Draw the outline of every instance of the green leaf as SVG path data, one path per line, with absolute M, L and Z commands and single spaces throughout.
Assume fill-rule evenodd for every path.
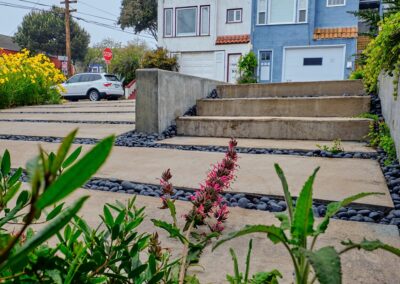
M 246 259 L 246 263 L 245 278 L 244 280 L 246 284 L 248 281 L 249 274 L 250 268 L 251 257 L 252 247 L 253 239 L 250 239 L 248 247 L 248 251 Z
M 27 190 L 23 190 L 19 195 L 16 202 L 17 206 L 19 203 L 21 206 L 21 207 L 25 205 L 28 202 L 29 198 L 29 192 Z
M 316 232 L 316 234 L 320 234 L 325 232 L 329 224 L 330 218 L 336 214 L 340 209 L 341 208 L 346 206 L 359 199 L 372 195 L 384 195 L 384 193 L 374 192 L 370 192 L 368 193 L 364 192 L 348 197 L 341 201 L 328 204 L 326 213 L 324 218 L 321 222 L 317 227 Z
M 8 182 L 8 186 L 11 186 L 15 184 L 20 178 L 22 174 L 22 168 L 18 168 L 14 173 L 9 179 Z
M 259 272 L 254 275 L 253 276 L 251 280 L 251 284 L 278 284 L 278 277 L 281 278 L 283 278 L 282 277 L 281 273 L 277 270 L 274 270 L 270 272 Z
M 279 221 L 280 219 L 281 223 L 280 227 L 282 230 L 286 230 L 290 229 L 290 224 L 288 215 L 284 213 L 279 213 L 275 214 L 275 216 Z
M 70 133 L 63 139 L 62 143 L 58 149 L 57 153 L 54 160 L 51 164 L 51 172 L 52 174 L 56 174 L 59 169 L 60 169 L 62 164 L 63 164 L 64 160 L 67 155 L 79 129 L 75 129 Z
M 53 182 L 40 198 L 37 203 L 37 208 L 42 209 L 64 198 L 78 188 L 79 188 L 96 173 L 106 160 L 111 151 L 114 141 L 114 135 L 103 140 L 93 148 L 81 159 L 67 170 Z
M 15 195 L 19 190 L 22 184 L 23 183 L 19 182 L 15 184 L 8 189 L 4 197 L 4 201 L 6 205 Z
M 46 220 L 47 221 L 49 221 L 55 218 L 61 211 L 65 203 L 61 203 L 61 204 L 57 206 L 47 215 Z
M 1 229 L 3 225 L 10 221 L 14 219 L 15 215 L 22 209 L 23 205 L 24 204 L 18 203 L 17 204 L 10 212 L 9 212 L 2 218 L 0 218 L 0 227 Z
M 169 199 L 168 198 L 166 202 L 168 207 L 170 211 L 171 217 L 173 218 L 174 222 L 175 225 L 177 223 L 176 212 L 176 207 L 174 202 Z
M 274 164 L 275 170 L 277 174 L 281 181 L 285 199 L 287 205 L 289 217 L 289 220 L 290 224 L 292 223 L 293 219 L 293 202 L 289 189 L 286 177 L 285 176 L 283 171 L 279 165 L 280 164 Z
M 8 150 L 5 150 L 5 151 L 2 158 L 1 165 L 1 171 L 4 177 L 8 175 L 10 173 L 11 167 L 11 161 L 10 154 Z
M 88 196 L 85 196 L 75 201 L 72 206 L 68 208 L 59 215 L 49 224 L 43 229 L 25 242 L 23 246 L 17 250 L 14 254 L 10 256 L 7 260 L 2 266 L 2 268 L 15 265 L 27 256 L 28 253 L 49 239 L 65 226 L 74 216 L 81 208 L 86 200 L 88 199 Z
M 317 280 L 318 278 L 319 283 L 324 284 L 342 284 L 342 277 L 340 256 L 333 247 L 329 246 L 330 247 L 325 247 L 313 252 L 309 251 L 305 251 L 305 255 L 310 262 L 316 274 Z
M 114 224 L 114 220 L 112 214 L 109 209 L 107 205 L 106 204 L 103 208 L 103 212 L 105 220 L 106 225 L 110 226 L 111 228 Z
M 159 283 L 159 281 L 163 278 L 164 274 L 164 271 L 160 271 L 162 272 L 159 272 L 152 277 L 147 283 L 148 284 L 154 284 Z
M 282 229 L 277 227 L 273 225 L 272 226 L 260 225 L 250 225 L 252 226 L 247 226 L 240 230 L 235 232 L 230 233 L 229 235 L 219 241 L 214 245 L 212 250 L 214 250 L 221 245 L 226 242 L 235 238 L 254 233 L 266 233 L 268 238 L 275 244 L 282 242 L 287 242 L 287 239 Z
M 71 153 L 65 160 L 62 165 L 63 170 L 64 169 L 68 167 L 76 161 L 76 160 L 79 156 L 82 150 L 82 146 L 80 146 Z
M 138 278 L 140 274 L 141 274 L 147 269 L 148 265 L 149 264 L 143 264 L 137 267 L 129 273 L 129 277 L 133 279 Z
M 353 243 L 351 240 L 347 241 L 343 241 L 342 244 L 349 248 L 352 248 L 363 249 L 367 251 L 373 251 L 378 249 L 382 249 L 389 252 L 394 254 L 399 257 L 400 257 L 400 249 L 387 244 L 383 243 L 379 240 L 369 241 L 365 239 L 360 243 Z
M 174 226 L 173 225 L 161 220 L 151 219 L 154 225 L 165 230 L 169 233 L 169 237 L 173 238 L 177 238 L 183 242 L 187 242 L 187 239 L 183 236 L 178 228 Z
M 304 245 L 306 241 L 307 236 L 313 232 L 314 218 L 312 209 L 313 185 L 316 175 L 320 168 L 318 167 L 308 179 L 304 185 L 299 197 L 297 200 L 295 209 L 294 213 L 293 224 L 291 228 L 292 237 L 297 240 Z
M 231 247 L 229 250 L 229 251 L 231 255 L 233 263 L 234 271 L 234 277 L 232 277 L 228 275 L 227 276 L 228 279 L 234 279 L 236 283 L 241 283 L 242 278 L 242 274 L 239 272 L 239 268 L 237 256 L 235 252 Z

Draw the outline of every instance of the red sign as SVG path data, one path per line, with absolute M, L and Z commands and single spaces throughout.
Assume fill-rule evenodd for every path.
M 109 48 L 105 48 L 103 51 L 103 57 L 106 62 L 107 62 L 111 61 L 113 57 L 112 50 Z

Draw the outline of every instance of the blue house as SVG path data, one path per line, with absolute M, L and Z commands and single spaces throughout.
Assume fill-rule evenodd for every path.
M 345 80 L 355 68 L 355 56 L 357 52 L 358 18 L 347 12 L 359 10 L 360 0 L 253 0 L 252 27 L 252 38 L 253 50 L 256 54 L 259 62 L 257 73 L 258 81 L 263 83 L 276 82 L 335 80 Z

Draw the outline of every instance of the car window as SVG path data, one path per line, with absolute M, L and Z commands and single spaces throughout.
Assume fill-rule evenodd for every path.
M 67 80 L 67 83 L 75 83 L 79 82 L 81 75 L 76 75 Z
M 87 82 L 91 81 L 91 74 L 82 74 L 80 79 L 79 82 Z
M 105 77 L 107 81 L 119 81 L 117 77 L 114 75 L 104 75 L 104 77 Z
M 90 81 L 96 81 L 101 79 L 101 75 L 97 74 L 91 74 Z

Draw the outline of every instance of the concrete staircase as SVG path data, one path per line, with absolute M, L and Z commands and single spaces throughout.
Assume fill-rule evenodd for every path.
M 281 139 L 322 140 L 332 140 L 337 139 L 355 141 L 363 140 L 368 131 L 370 119 L 357 118 L 358 115 L 370 111 L 370 97 L 364 94 L 362 83 L 358 81 L 328 81 L 326 82 L 313 82 L 237 85 L 222 85 L 218 86 L 219 99 L 203 99 L 197 101 L 197 116 L 184 116 L 177 119 L 178 134 L 188 136 L 254 138 Z

